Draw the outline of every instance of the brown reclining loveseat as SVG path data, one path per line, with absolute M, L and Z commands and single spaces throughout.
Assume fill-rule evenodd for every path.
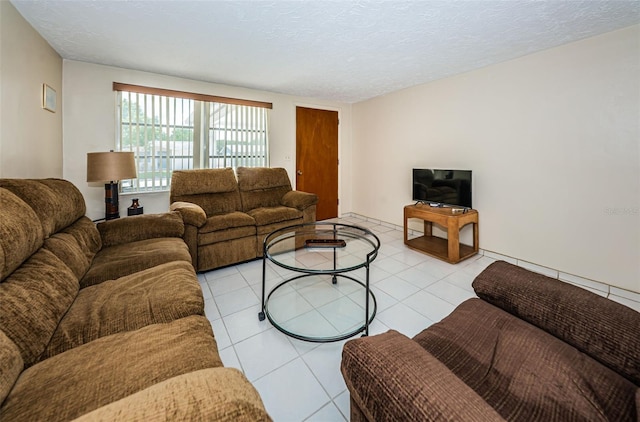
M 261 257 L 263 252 L 263 240 L 266 235 L 280 228 L 291 225 L 315 222 L 318 197 L 314 194 L 292 190 L 289 178 L 284 168 L 260 168 L 238 167 L 237 178 L 232 168 L 173 171 L 170 200 L 172 209 L 181 213 L 185 223 L 185 240 L 189 247 L 193 264 L 197 271 L 205 271 Z

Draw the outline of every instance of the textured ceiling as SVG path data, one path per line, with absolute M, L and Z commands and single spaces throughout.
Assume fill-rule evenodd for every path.
M 159 73 L 192 79 L 295 95 L 352 103 L 408 87 L 468 71 L 640 22 L 640 1 L 557 0 L 465 1 L 206 1 L 175 0 L 169 1 L 112 1 L 11 0 L 15 7 L 63 58 Z

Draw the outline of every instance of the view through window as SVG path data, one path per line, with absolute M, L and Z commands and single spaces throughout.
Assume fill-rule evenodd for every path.
M 130 90 L 121 89 L 119 84 L 115 83 L 118 127 L 116 145 L 117 150 L 135 152 L 138 175 L 137 179 L 120 181 L 122 192 L 152 192 L 169 190 L 172 171 L 185 169 L 237 167 L 260 167 L 269 165 L 268 146 L 268 123 L 271 104 L 254 102 L 135 86 Z

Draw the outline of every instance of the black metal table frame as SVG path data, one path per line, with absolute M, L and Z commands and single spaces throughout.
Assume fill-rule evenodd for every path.
M 375 317 L 377 306 L 375 295 L 371 292 L 369 280 L 370 265 L 377 256 L 380 245 L 380 240 L 374 233 L 363 227 L 338 223 L 308 223 L 285 227 L 274 231 L 264 238 L 263 245 L 262 297 L 261 302 L 261 310 L 258 315 L 260 322 L 267 318 L 276 329 L 291 337 L 305 341 L 323 343 L 344 340 L 364 331 L 363 336 L 369 336 L 369 325 Z M 267 308 L 268 301 L 272 294 L 281 287 L 293 281 L 316 275 L 331 275 L 333 284 L 337 283 L 338 277 L 350 280 L 365 288 L 365 313 L 364 324 L 356 329 L 343 334 L 332 337 L 311 337 L 291 332 L 285 329 L 272 319 Z M 332 231 L 335 239 L 336 234 L 346 234 L 350 232 L 338 229 L 350 229 L 362 232 L 365 236 L 357 236 L 351 235 L 351 237 L 367 241 L 373 246 L 373 250 L 367 254 L 363 263 L 340 269 L 337 268 L 337 260 L 336 251 L 339 247 L 330 247 L 333 251 L 333 270 L 325 270 L 309 269 L 290 266 L 271 258 L 268 252 L 272 240 L 287 232 L 294 232 L 293 238 L 297 229 L 309 228 L 322 226 L 333 227 L 333 229 L 323 230 L 327 232 Z M 288 270 L 303 274 L 284 280 L 273 288 L 265 299 L 266 289 L 266 267 L 267 259 L 279 266 Z M 344 274 L 361 268 L 365 268 L 366 275 L 364 283 L 354 278 Z M 373 300 L 373 312 L 369 318 L 369 303 L 370 295 Z M 375 244 L 370 238 L 365 237 L 370 236 L 375 240 Z M 289 240 L 289 237 L 279 241 Z

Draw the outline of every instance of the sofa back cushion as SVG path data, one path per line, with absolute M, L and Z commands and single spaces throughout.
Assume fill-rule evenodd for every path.
M 497 261 L 485 269 L 473 282 L 473 287 L 478 297 L 542 329 L 604 364 L 640 387 L 640 314 L 636 311 L 583 289 L 502 261 Z
M 247 212 L 260 207 L 273 207 L 282 205 L 282 199 L 285 194 L 292 190 L 291 184 L 286 170 L 282 168 L 263 168 L 237 167 L 237 173 L 238 183 L 242 204 L 242 211 Z
M 207 217 L 241 210 L 241 204 L 237 181 L 232 168 L 225 168 L 223 169 L 206 169 L 174 171 L 172 176 L 170 198 L 170 203 L 179 202 L 188 202 L 198 204 L 205 212 Z
M 78 292 L 79 286 L 78 280 L 66 264 L 51 252 L 41 248 L 9 276 L 0 283 L 0 328 L 7 336 L 17 346 L 25 365 L 29 366 L 36 362 L 50 340 L 59 322 L 70 307 Z
M 95 224 L 86 216 L 81 218 L 71 225 L 61 231 L 50 236 L 44 243 L 44 248 L 50 251 L 55 255 L 70 268 L 78 280 L 82 278 L 88 270 L 96 253 L 101 249 L 102 245 L 101 237 Z
M 24 201 L 8 190 L 0 187 L 0 283 L 35 252 L 39 249 L 43 242 L 43 231 L 37 215 Z
M 0 179 L 0 186 L 12 192 L 29 205 L 38 217 L 42 226 L 44 239 L 70 225 L 86 214 L 86 206 L 82 194 L 71 182 L 60 179 Z
M 0 404 L 4 401 L 24 367 L 22 358 L 18 349 L 14 343 L 0 330 Z
M 32 180 L 28 179 L 0 179 L 0 330 L 15 346 L 25 367 L 35 363 L 49 341 L 60 320 L 70 307 L 79 290 L 79 275 L 85 273 L 96 251 L 100 248 L 100 239 L 95 225 L 83 215 L 86 210 L 84 200 L 77 188 L 68 181 L 57 179 Z

